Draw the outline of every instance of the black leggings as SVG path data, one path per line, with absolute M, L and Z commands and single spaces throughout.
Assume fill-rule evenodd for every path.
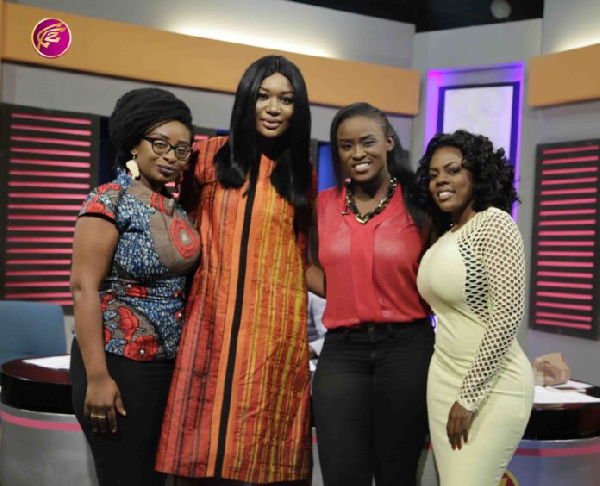
M 82 428 L 91 449 L 100 486 L 163 486 L 168 476 L 155 471 L 156 452 L 174 366 L 174 361 L 161 361 L 141 362 L 106 353 L 108 372 L 119 388 L 127 415 L 123 417 L 117 413 L 117 433 L 94 433 L 90 425 L 84 418 L 83 411 L 87 385 L 86 372 L 78 344 L 75 340 L 72 345 L 70 374 L 75 414 Z
M 334 330 L 327 333 L 313 383 L 313 408 L 317 434 L 319 458 L 325 486 L 371 486 L 374 476 L 377 486 L 412 486 L 416 484 L 417 468 L 427 430 L 426 385 L 428 368 L 433 349 L 434 335 L 428 318 L 410 323 L 386 324 L 365 324 L 358 329 Z

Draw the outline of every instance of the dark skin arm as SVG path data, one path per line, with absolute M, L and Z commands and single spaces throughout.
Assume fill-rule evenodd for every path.
M 87 388 L 84 409 L 84 417 L 92 426 L 93 431 L 105 433 L 109 430 L 114 433 L 117 431 L 117 413 L 126 416 L 119 389 L 107 370 L 104 346 L 102 312 L 99 294 L 100 286 L 109 269 L 119 236 L 117 228 L 110 222 L 98 217 L 83 217 L 78 219 L 75 228 L 70 285 L 74 300 L 75 329 L 87 374 Z
M 317 204 L 314 204 L 312 210 L 311 227 L 309 243 L 310 247 L 309 256 L 310 265 L 305 273 L 308 290 L 317 295 L 325 299 L 325 274 L 318 261 L 318 234 L 317 211 Z
M 306 273 L 306 277 L 308 290 L 317 295 L 325 299 L 325 275 L 323 270 L 319 267 L 311 264 L 311 266 L 307 269 Z

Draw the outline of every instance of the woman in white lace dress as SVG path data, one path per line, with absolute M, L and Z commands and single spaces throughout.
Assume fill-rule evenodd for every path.
M 438 320 L 435 349 L 428 375 L 427 400 L 431 440 L 442 486 L 498 486 L 504 471 L 522 436 L 530 415 L 533 398 L 533 379 L 529 361 L 517 342 L 516 336 L 524 311 L 525 263 L 521 236 L 509 213 L 518 197 L 513 187 L 513 167 L 507 164 L 503 149 L 495 151 L 489 139 L 462 130 L 451 134 L 438 134 L 431 140 L 419 165 L 418 174 L 423 206 L 429 216 L 438 239 L 424 255 L 418 275 L 418 291 L 430 305 Z

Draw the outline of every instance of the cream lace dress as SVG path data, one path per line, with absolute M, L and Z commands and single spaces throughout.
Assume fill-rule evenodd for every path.
M 428 375 L 427 400 L 431 439 L 442 486 L 498 486 L 504 471 L 522 436 L 531 412 L 534 386 L 530 363 L 515 339 L 524 311 L 525 262 L 522 240 L 516 225 L 508 213 L 493 207 L 476 214 L 467 224 L 455 231 L 447 231 L 424 255 L 418 275 L 418 291 L 430 305 L 438 320 L 435 349 Z M 445 430 L 451 405 L 457 400 L 465 408 L 475 413 L 469 433 L 469 441 L 459 450 L 452 450 Z

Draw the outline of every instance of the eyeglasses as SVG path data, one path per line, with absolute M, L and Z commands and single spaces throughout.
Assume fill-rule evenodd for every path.
M 174 146 L 168 142 L 158 138 L 148 137 L 141 137 L 146 141 L 150 142 L 153 150 L 156 155 L 167 155 L 173 149 L 176 158 L 181 161 L 187 161 L 193 151 L 192 147 L 186 145 L 182 145 Z

